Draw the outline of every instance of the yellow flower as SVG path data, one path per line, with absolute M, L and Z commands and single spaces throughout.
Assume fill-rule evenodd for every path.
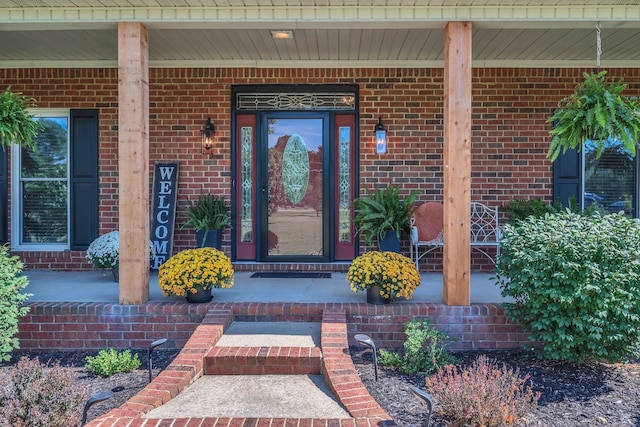
M 355 259 L 349 269 L 347 275 L 347 280 L 352 291 L 356 292 L 367 289 L 374 285 L 378 285 L 382 287 L 381 295 L 393 298 L 402 296 L 407 299 L 411 299 L 414 292 L 420 284 L 420 275 L 413 261 L 407 257 L 397 253 L 391 252 L 384 252 L 372 251 L 359 256 Z
M 189 249 L 181 251 L 170 258 L 159 267 L 158 282 L 164 296 L 183 296 L 188 292 L 195 293 L 199 290 L 210 288 L 229 288 L 233 286 L 234 282 L 233 276 L 234 272 L 230 259 L 221 251 L 214 248 L 206 248 Z

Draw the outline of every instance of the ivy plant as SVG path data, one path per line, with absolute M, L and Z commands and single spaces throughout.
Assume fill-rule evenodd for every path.
M 559 107 L 546 121 L 554 124 L 550 134 L 552 138 L 548 156 L 553 161 L 562 153 L 571 148 L 580 150 L 584 142 L 588 139 L 596 143 L 597 149 L 597 158 L 601 154 L 610 138 L 616 138 L 622 141 L 625 149 L 635 156 L 636 145 L 640 139 L 640 104 L 637 97 L 626 97 L 622 93 L 626 87 L 621 77 L 618 81 L 605 78 L 608 71 L 604 70 L 597 73 L 583 73 L 585 81 L 578 85 L 574 93 L 560 101 Z

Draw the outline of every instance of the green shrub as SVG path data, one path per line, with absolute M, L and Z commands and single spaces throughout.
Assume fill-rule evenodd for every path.
M 517 227 L 506 225 L 503 230 L 502 249 L 496 269 L 496 279 L 504 297 L 514 297 L 514 303 L 505 304 L 505 309 L 510 318 L 531 332 L 531 340 L 543 343 L 542 356 L 546 358 L 575 361 L 594 360 L 622 361 L 630 354 L 640 331 L 640 221 L 620 214 L 586 216 L 567 211 L 538 218 L 530 217 L 519 222 Z
M 0 246 L 0 326 L 0 361 L 9 361 L 11 353 L 13 349 L 19 348 L 19 340 L 13 336 L 18 332 L 18 319 L 28 313 L 28 307 L 24 307 L 23 303 L 32 295 L 20 293 L 28 284 L 28 279 L 21 275 L 23 265 L 16 256 L 10 256 L 6 246 Z
M 513 199 L 499 209 L 508 215 L 507 222 L 509 224 L 515 224 L 519 221 L 531 216 L 540 217 L 548 213 L 552 213 L 556 212 L 555 207 L 544 202 L 540 198 L 527 200 Z
M 100 351 L 97 356 L 87 356 L 86 359 L 85 369 L 92 373 L 102 377 L 108 377 L 120 372 L 130 372 L 136 369 L 141 365 L 137 354 L 132 355 L 130 350 L 119 352 L 112 348 L 101 350 Z
M 80 426 L 84 404 L 88 398 L 88 392 L 81 386 L 73 383 L 73 369 L 62 367 L 58 364 L 51 367 L 45 367 L 36 359 L 29 359 L 23 356 L 12 370 L 11 382 L 5 386 L 4 391 L 0 388 L 0 405 L 3 409 L 0 413 L 0 427 L 15 427 L 25 426 L 34 427 L 61 427 Z
M 525 414 L 535 408 L 541 393 L 534 393 L 531 386 L 527 384 L 529 376 L 520 377 L 520 373 L 507 368 L 504 364 L 500 367 L 497 362 L 482 355 L 475 360 L 470 367 L 460 369 L 452 365 L 445 366 L 432 376 L 426 379 L 426 387 L 436 403 L 438 412 L 446 416 L 455 425 L 492 427 L 512 425 Z
M 500 210 L 507 214 L 507 224 L 516 225 L 519 221 L 529 217 L 529 216 L 542 217 L 547 214 L 553 214 L 567 210 L 589 216 L 598 214 L 603 215 L 607 213 L 603 207 L 597 204 L 589 204 L 584 209 L 580 209 L 580 205 L 575 197 L 571 196 L 568 200 L 568 207 L 563 207 L 559 199 L 552 205 L 545 203 L 541 198 L 527 200 L 513 199 L 506 204 L 501 206 Z
M 405 331 L 406 339 L 403 345 L 405 352 L 401 355 L 395 351 L 380 349 L 378 360 L 381 365 L 394 368 L 403 373 L 412 374 L 419 372 L 423 372 L 430 373 L 447 364 L 456 362 L 456 358 L 448 352 L 445 346 L 445 342 L 450 341 L 448 335 L 430 326 L 430 321 L 426 319 L 422 322 L 414 318 L 413 320 L 405 325 Z

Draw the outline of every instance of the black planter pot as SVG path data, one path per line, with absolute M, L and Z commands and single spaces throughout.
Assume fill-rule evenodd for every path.
M 391 300 L 384 297 L 380 294 L 381 288 L 380 286 L 372 286 L 366 289 L 367 303 L 376 305 L 380 305 L 389 304 Z
M 389 252 L 393 252 L 400 253 L 400 240 L 397 235 L 395 230 L 388 230 L 379 240 L 379 245 L 380 251 L 384 252 L 388 251 Z
M 222 244 L 222 229 L 212 229 L 208 230 L 200 230 L 196 231 L 196 239 L 198 247 L 210 247 L 215 248 L 221 250 Z
M 187 292 L 186 297 L 187 302 L 192 303 L 206 303 L 211 301 L 213 297 L 212 294 L 212 290 L 213 289 L 209 288 L 204 290 L 200 290 L 195 293 Z

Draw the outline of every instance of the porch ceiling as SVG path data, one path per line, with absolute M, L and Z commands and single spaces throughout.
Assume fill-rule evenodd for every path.
M 468 20 L 473 22 L 473 67 L 594 67 L 596 51 L 596 23 L 600 22 L 602 30 L 602 67 L 640 67 L 640 49 L 636 48 L 640 35 L 640 8 L 637 0 L 461 0 L 457 1 L 435 0 L 230 0 L 1 0 L 0 8 L 0 68 L 30 67 L 117 67 L 117 21 L 139 21 L 149 26 L 149 64 L 155 67 L 443 67 L 443 26 L 449 20 Z M 269 30 L 293 30 L 294 38 L 287 40 L 273 40 Z

